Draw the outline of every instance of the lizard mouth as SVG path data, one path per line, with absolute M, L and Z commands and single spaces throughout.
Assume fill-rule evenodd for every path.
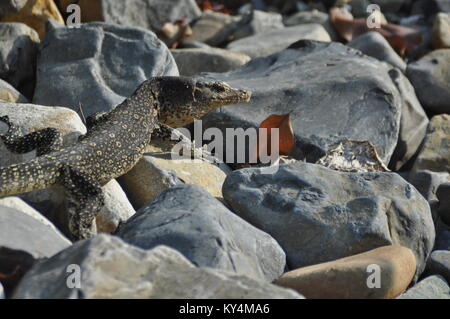
M 235 104 L 249 102 L 251 98 L 252 94 L 250 91 L 246 90 L 237 89 L 229 88 L 230 89 L 225 92 L 220 93 L 222 94 L 216 94 L 219 96 L 215 96 L 211 101 L 214 106 L 218 107 L 231 104 Z

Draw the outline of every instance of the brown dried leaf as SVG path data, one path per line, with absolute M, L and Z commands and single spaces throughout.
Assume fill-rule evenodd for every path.
M 271 128 L 279 128 L 279 138 L 278 145 L 280 154 L 287 154 L 291 151 L 294 146 L 295 138 L 290 117 L 290 113 L 286 114 L 280 115 L 275 114 L 271 115 L 267 118 L 260 124 L 260 128 L 267 128 L 267 136 L 266 143 L 262 144 L 264 149 L 259 149 L 259 142 L 258 145 L 258 159 L 263 151 L 267 150 L 267 154 L 271 154 Z

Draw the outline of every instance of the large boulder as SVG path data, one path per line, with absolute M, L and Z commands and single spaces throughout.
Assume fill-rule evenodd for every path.
M 3 79 L 21 92 L 30 97 L 32 96 L 35 83 L 35 73 L 36 63 L 39 41 L 39 36 L 35 31 L 26 25 L 21 23 L 0 23 L 0 78 Z
M 327 32 L 321 24 L 303 24 L 272 31 L 261 33 L 233 41 L 227 45 L 227 49 L 242 52 L 253 58 L 257 57 L 266 56 L 280 51 L 288 47 L 292 44 L 300 40 L 313 40 L 327 42 L 331 41 L 329 34 Z
M 159 246 L 149 251 L 145 251 L 127 244 L 115 237 L 104 235 L 100 235 L 89 240 L 81 241 L 52 258 L 38 262 L 23 278 L 14 292 L 13 298 L 21 299 L 26 298 L 85 298 L 89 299 L 96 298 L 108 299 L 113 298 L 150 298 L 161 299 L 188 298 L 186 299 L 201 298 L 207 299 L 216 298 L 231 299 L 252 298 L 302 298 L 302 296 L 292 290 L 281 288 L 271 284 L 254 280 L 247 277 L 208 268 L 198 268 L 193 265 L 178 252 L 165 246 Z M 79 266 L 78 272 L 74 264 Z
M 436 113 L 450 113 L 450 49 L 439 49 L 431 52 L 419 60 L 408 65 L 406 73 L 414 87 L 423 106 L 427 110 Z
M 435 238 L 435 229 L 428 204 L 418 191 L 397 174 L 391 173 L 345 173 L 332 170 L 316 164 L 298 162 L 294 164 L 280 165 L 274 174 L 272 168 L 254 168 L 235 171 L 226 178 L 223 188 L 224 198 L 236 213 L 250 223 L 273 236 L 280 244 L 286 253 L 288 266 L 292 269 L 316 264 L 354 255 L 383 246 L 395 244 L 410 248 L 416 256 L 417 268 L 415 279 L 422 273 L 427 259 L 433 247 Z
M 261 231 L 234 214 L 220 202 L 199 186 L 191 185 L 180 185 L 166 191 L 145 207 L 138 211 L 136 215 L 121 226 L 116 234 L 126 242 L 144 249 L 150 249 L 160 245 L 166 245 L 179 251 L 194 264 L 201 267 L 208 267 L 225 270 L 248 276 L 260 280 L 272 281 L 282 274 L 285 267 L 286 257 L 284 252 L 275 240 L 269 235 Z
M 202 73 L 202 77 L 226 81 L 233 86 L 252 91 L 252 98 L 250 102 L 221 108 L 206 115 L 202 120 L 203 129 L 219 128 L 225 136 L 227 128 L 256 128 L 271 114 L 285 114 L 290 112 L 296 143 L 291 155 L 300 159 L 305 158 L 309 161 L 315 161 L 321 157 L 337 142 L 347 138 L 354 140 L 369 140 L 375 145 L 382 161 L 387 165 L 397 144 L 399 134 L 402 103 L 399 93 L 386 70 L 379 61 L 361 54 L 360 52 L 338 43 L 325 43 L 310 41 L 300 41 L 288 49 L 273 55 L 252 60 L 241 68 L 225 73 Z
M 37 81 L 33 102 L 37 104 L 54 106 L 58 105 L 68 107 L 80 113 L 81 106 L 85 117 L 97 112 L 108 111 L 134 92 L 138 85 L 150 77 L 168 75 L 178 75 L 178 70 L 174 60 L 165 44 L 160 41 L 153 32 L 138 28 L 120 26 L 102 23 L 87 23 L 78 28 L 51 28 L 43 42 L 38 60 Z

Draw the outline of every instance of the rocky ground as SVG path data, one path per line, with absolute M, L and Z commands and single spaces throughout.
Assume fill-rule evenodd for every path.
M 150 77 L 183 75 L 225 81 L 234 87 L 253 91 L 251 102 L 219 109 L 202 118 L 203 130 L 214 127 L 225 134 L 227 128 L 257 128 L 269 115 L 290 113 L 295 144 L 284 163 L 276 169 L 249 165 L 239 169 L 232 163 L 213 163 L 203 159 L 187 162 L 171 159 L 172 144 L 155 138 L 142 160 L 128 173 L 102 187 L 107 201 L 96 219 L 97 237 L 73 243 L 67 239 L 67 209 L 62 190 L 58 187 L 0 199 L 0 298 L 353 298 L 450 299 L 450 0 L 352 0 L 348 1 L 242 0 L 207 1 L 181 0 L 5 0 L 0 3 L 0 116 L 6 115 L 26 133 L 51 126 L 62 132 L 64 145 L 69 145 L 86 132 L 84 117 L 109 110 L 129 96 L 141 82 Z M 322 159 L 342 141 L 369 141 L 375 148 L 380 169 L 347 171 L 325 167 Z M 380 6 L 384 25 L 394 25 L 394 35 L 381 32 L 348 32 L 349 28 L 368 18 L 367 5 Z M 10 153 L 0 141 L 0 167 L 35 158 L 35 152 L 19 155 Z M 79 5 L 82 25 L 70 29 L 71 4 Z M 406 30 L 417 30 L 421 43 L 412 43 Z M 76 286 L 76 267 L 80 267 L 81 288 Z M 347 18 L 335 17 L 333 6 Z M 0 135 L 7 127 L 0 125 Z

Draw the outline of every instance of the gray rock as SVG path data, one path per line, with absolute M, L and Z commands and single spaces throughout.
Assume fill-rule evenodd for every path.
M 177 64 L 180 74 L 180 75 L 189 76 L 201 73 L 202 72 L 226 72 L 237 68 L 243 65 L 249 61 L 250 57 L 243 53 L 216 48 L 200 48 L 196 49 L 184 49 L 170 50 Z
M 239 21 L 238 26 L 233 34 L 233 38 L 236 40 L 259 34 L 266 33 L 276 30 L 283 29 L 284 25 L 282 21 L 282 17 L 280 14 L 272 12 L 267 12 L 256 10 L 252 10 L 250 14 L 246 15 Z
M 414 163 L 412 170 L 414 172 L 425 170 L 429 170 L 435 172 L 439 172 L 450 173 L 450 149 L 449 145 L 450 139 L 450 115 L 444 114 L 433 116 L 430 122 L 427 130 L 427 134 L 422 147 Z
M 224 198 L 237 214 L 258 228 L 272 235 L 279 243 L 286 253 L 288 266 L 293 269 L 334 260 L 364 252 L 383 246 L 395 244 L 410 248 L 415 253 L 417 264 L 416 280 L 422 272 L 434 244 L 435 230 L 428 204 L 416 189 L 395 173 L 345 173 L 332 170 L 319 165 L 299 162 L 291 165 L 280 165 L 277 172 L 273 173 L 268 168 L 246 169 L 235 171 L 227 177 L 223 186 Z
M 159 299 L 186 298 L 190 299 L 197 298 L 209 299 L 216 298 L 303 298 L 293 290 L 281 288 L 265 282 L 261 282 L 242 276 L 208 268 L 197 268 L 179 253 L 173 249 L 163 246 L 159 246 L 149 251 L 145 251 L 127 244 L 118 238 L 106 235 L 100 235 L 92 239 L 78 242 L 68 249 L 49 259 L 38 262 L 23 278 L 14 292 L 13 298 L 21 299 L 26 298 L 85 298 L 89 299 L 98 298 L 106 299 L 115 298 L 152 298 Z M 69 280 L 67 270 L 69 265 L 79 265 L 81 272 L 81 287 L 72 289 L 66 284 Z M 72 269 L 72 275 L 76 274 Z
M 61 133 L 63 140 L 63 145 L 69 145 L 77 141 L 79 136 L 86 133 L 86 128 L 78 115 L 73 111 L 69 109 L 61 107 L 48 107 L 39 105 L 31 104 L 4 103 L 0 102 L 0 116 L 9 116 L 11 122 L 20 128 L 22 134 L 27 134 L 37 130 L 49 127 L 55 128 Z M 16 163 L 27 161 L 35 157 L 35 151 L 24 154 L 14 154 L 7 150 L 1 141 L 0 144 L 0 166 L 4 166 Z M 0 134 L 6 133 L 7 127 L 2 121 L 0 124 Z
M 0 4 L 0 16 L 5 14 L 17 12 L 24 7 L 27 1 L 28 0 L 3 0 Z
M 439 275 L 443 277 L 447 282 L 450 282 L 450 251 L 446 250 L 435 250 L 431 255 L 428 261 L 427 266 L 427 274 L 434 275 Z
M 347 45 L 358 50 L 369 56 L 373 57 L 381 61 L 387 62 L 396 67 L 405 72 L 406 68 L 406 64 L 403 60 L 395 51 L 381 34 L 377 32 L 368 32 L 353 39 L 353 40 Z
M 10 84 L 28 97 L 32 96 L 35 83 L 35 71 L 39 40 L 39 36 L 36 31 L 24 24 L 20 23 L 0 23 L 0 78 L 4 80 Z
M 82 24 L 79 29 L 60 28 L 49 30 L 43 43 L 38 61 L 37 82 L 33 103 L 47 105 L 60 105 L 68 107 L 78 112 L 81 103 L 85 117 L 97 112 L 107 111 L 120 103 L 127 97 L 132 94 L 138 85 L 148 78 L 155 76 L 170 75 L 178 75 L 178 69 L 167 47 L 152 32 L 141 29 L 101 23 Z
M 402 106 L 399 137 L 397 146 L 391 159 L 390 165 L 394 170 L 398 170 L 405 164 L 415 155 L 423 141 L 427 131 L 429 120 L 417 97 L 413 87 L 404 74 L 397 69 L 391 69 L 389 74 L 393 82 L 396 86 L 400 94 L 402 101 Z
M 180 18 L 184 18 L 189 22 L 201 16 L 201 12 L 194 0 L 129 0 L 125 1 L 105 0 L 79 0 L 78 5 L 80 6 L 82 15 L 81 17 L 83 22 L 100 21 L 113 24 L 117 24 L 136 27 L 141 27 L 155 32 L 159 31 L 165 22 L 174 22 Z
M 436 49 L 450 49 L 450 14 L 446 13 L 438 13 L 435 17 L 433 23 L 432 33 L 431 37 L 433 47 Z
M 227 49 L 242 52 L 253 58 L 257 57 L 266 56 L 280 51 L 288 47 L 292 44 L 300 40 L 313 40 L 325 42 L 332 41 L 329 35 L 322 25 L 318 24 L 304 24 L 277 30 L 263 33 L 233 41 L 227 45 Z
M 136 213 L 122 188 L 116 180 L 112 180 L 102 187 L 102 190 L 105 197 L 105 204 L 96 217 L 96 224 L 98 232 L 114 233 L 120 224 L 125 222 Z
M 279 30 L 284 28 L 281 15 L 273 12 L 265 12 L 257 10 L 252 10 L 252 11 L 242 16 L 240 20 L 227 24 L 206 41 L 209 45 L 216 46 L 223 46 L 231 41 L 246 38 L 260 34 L 264 34 Z
M 194 184 L 206 189 L 209 193 L 217 198 L 222 198 L 222 185 L 230 169 L 223 163 L 212 164 L 212 159 L 205 158 L 203 153 L 195 155 L 193 160 L 184 159 L 180 160 L 174 158 L 175 153 L 174 149 L 177 142 L 173 141 L 169 141 L 155 137 L 146 149 L 145 154 L 131 170 L 119 178 L 119 182 L 124 189 L 133 205 L 136 209 L 140 209 L 152 201 L 162 192 L 176 185 L 183 184 Z M 186 137 L 184 137 L 187 141 L 192 142 Z
M 439 276 L 431 276 L 424 279 L 411 288 L 405 293 L 396 298 L 398 299 L 450 299 L 450 288 L 448 284 L 443 277 Z
M 442 183 L 437 190 L 436 194 L 439 201 L 439 214 L 443 222 L 447 224 L 448 225 L 450 225 L 450 182 L 450 178 L 447 178 L 447 179 L 446 183 Z
M 26 97 L 24 96 L 12 86 L 8 83 L 7 82 L 0 79 L 0 102 L 4 102 L 23 103 L 27 103 L 28 101 Z
M 188 42 L 197 42 L 218 43 L 222 43 L 228 41 L 229 34 L 223 32 L 222 29 L 230 24 L 240 21 L 242 17 L 238 16 L 233 16 L 217 12 L 207 10 L 202 13 L 200 18 L 193 22 L 192 29 L 192 35 L 188 36 L 185 41 Z
M 450 113 L 450 49 L 439 49 L 431 52 L 419 60 L 408 65 L 406 73 L 415 89 L 419 99 L 426 110 L 438 113 Z
M 291 155 L 297 158 L 314 162 L 325 154 L 331 145 L 344 139 L 371 141 L 376 147 L 381 159 L 387 166 L 398 140 L 402 103 L 398 90 L 392 82 L 386 69 L 375 59 L 363 56 L 360 52 L 338 43 L 324 43 L 309 41 L 299 41 L 290 48 L 279 53 L 266 57 L 255 59 L 239 69 L 225 73 L 214 73 L 202 74 L 202 77 L 226 81 L 231 85 L 252 91 L 252 98 L 250 102 L 221 108 L 208 114 L 202 118 L 203 130 L 212 127 L 220 129 L 225 136 L 226 128 L 257 128 L 269 115 L 291 113 L 290 117 L 297 142 Z
M 322 25 L 328 33 L 333 41 L 338 41 L 340 38 L 330 21 L 328 14 L 317 10 L 311 11 L 300 11 L 284 19 L 283 22 L 286 26 L 293 26 L 303 24 L 317 23 Z
M 438 200 L 436 194 L 440 185 L 448 181 L 450 177 L 449 173 L 438 173 L 426 170 L 416 172 L 411 172 L 407 179 L 422 195 L 427 201 L 434 201 Z
M 14 209 L 22 212 L 38 220 L 42 223 L 51 228 L 57 231 L 55 226 L 46 218 L 36 210 L 32 207 L 30 206 L 24 201 L 21 198 L 13 196 L 8 197 L 0 198 L 0 205 Z
M 0 206 L 0 247 L 14 250 L 18 250 L 26 252 L 36 258 L 50 257 L 71 245 L 71 242 L 63 236 L 60 232 L 53 228 L 48 226 L 37 219 L 15 209 L 4 206 Z
M 269 235 L 261 231 L 234 214 L 220 202 L 199 186 L 193 185 L 178 185 L 164 192 L 147 206 L 139 210 L 136 215 L 127 222 L 121 225 L 116 235 L 120 237 L 126 242 L 143 249 L 150 249 L 160 245 L 166 245 L 179 251 L 194 264 L 201 267 L 208 267 L 225 270 L 253 278 L 270 282 L 279 277 L 284 271 L 286 260 L 285 254 L 276 241 Z

